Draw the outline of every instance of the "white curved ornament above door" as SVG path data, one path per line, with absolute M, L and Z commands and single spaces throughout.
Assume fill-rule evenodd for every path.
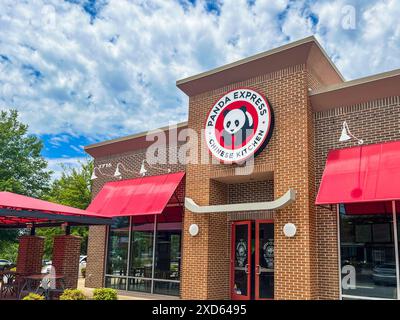
M 231 204 L 220 205 L 200 206 L 195 203 L 193 199 L 185 197 L 185 207 L 189 210 L 194 213 L 209 213 L 226 212 L 224 213 L 242 211 L 240 212 L 250 211 L 273 210 L 284 208 L 290 204 L 295 201 L 296 195 L 296 191 L 293 189 L 288 189 L 290 190 L 281 197 L 272 201 L 247 203 Z

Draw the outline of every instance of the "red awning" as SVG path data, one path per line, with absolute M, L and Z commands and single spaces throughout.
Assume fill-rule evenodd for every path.
M 44 226 L 59 225 L 64 222 L 68 222 L 72 225 L 103 224 L 108 224 L 111 220 L 92 212 L 54 203 L 30 197 L 8 192 L 0 192 L 0 228 L 9 227 L 17 227 L 21 228 L 29 224 L 33 223 Z
M 386 143 L 362 146 L 337 150 L 333 150 L 329 152 L 316 201 L 316 205 L 329 204 L 348 203 L 378 201 L 396 200 L 400 199 L 400 141 Z
M 145 177 L 134 179 L 119 181 L 115 181 L 106 183 L 89 206 L 87 210 L 109 217 L 158 214 L 162 213 L 178 186 L 185 174 L 184 172 L 178 172 L 169 174 Z

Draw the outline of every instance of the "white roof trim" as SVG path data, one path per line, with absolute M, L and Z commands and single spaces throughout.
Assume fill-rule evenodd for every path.
M 170 125 L 147 131 L 145 131 L 130 135 L 122 137 L 104 141 L 85 146 L 83 150 L 87 150 L 115 143 L 129 140 L 146 136 L 147 135 L 151 135 L 160 131 L 167 131 L 171 129 L 172 128 L 179 128 L 187 126 L 188 122 L 186 121 L 187 122 L 182 122 L 173 124 L 171 123 Z
M 242 203 L 236 204 L 217 205 L 205 206 L 200 206 L 195 203 L 193 199 L 185 197 L 185 207 L 189 210 L 194 213 L 212 213 L 225 212 L 250 211 L 271 210 L 280 209 L 285 207 L 295 201 L 296 193 L 294 189 L 289 189 L 283 196 L 275 200 L 267 202 Z
M 397 69 L 377 74 L 369 76 L 348 81 L 347 81 L 318 89 L 315 90 L 309 93 L 309 96 L 312 96 L 330 92 L 351 87 L 357 86 L 358 85 L 367 84 L 372 82 L 386 79 L 394 77 L 400 76 L 400 69 Z

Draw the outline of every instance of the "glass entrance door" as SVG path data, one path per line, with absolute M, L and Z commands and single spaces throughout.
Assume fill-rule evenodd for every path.
M 273 221 L 267 220 L 262 221 L 256 221 L 255 251 L 255 299 L 274 299 L 274 226 Z
M 247 221 L 233 222 L 231 236 L 232 240 L 231 257 L 231 298 L 236 300 L 265 299 L 274 299 L 274 225 L 272 220 L 259 220 L 257 221 Z
M 232 223 L 232 234 L 231 278 L 231 285 L 232 299 L 239 300 L 246 300 L 250 299 L 251 291 L 251 266 L 252 268 L 251 259 L 251 221 L 242 221 Z

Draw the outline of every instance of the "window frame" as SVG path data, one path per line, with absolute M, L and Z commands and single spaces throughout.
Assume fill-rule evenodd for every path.
M 155 214 L 154 217 L 153 242 L 152 255 L 152 267 L 151 278 L 130 276 L 129 273 L 129 266 L 131 258 L 131 242 L 132 236 L 133 216 L 129 216 L 129 232 L 128 239 L 129 237 L 127 264 L 127 271 L 125 276 L 117 276 L 107 273 L 107 267 L 109 251 L 109 238 L 110 234 L 111 226 L 107 226 L 106 239 L 105 254 L 104 269 L 103 286 L 106 287 L 107 278 L 111 278 L 115 277 L 122 278 L 126 280 L 125 291 L 143 293 L 154 294 L 155 281 L 156 282 L 178 283 L 180 286 L 181 278 L 181 270 L 179 270 L 179 280 L 175 280 L 161 279 L 155 278 L 155 268 L 156 246 L 158 225 L 157 214 Z M 129 279 L 138 279 L 151 281 L 151 288 L 150 292 L 136 291 L 132 290 L 128 290 L 129 286 Z M 180 239 L 180 248 L 182 252 L 183 230 L 183 210 L 182 212 L 182 219 L 181 223 L 182 225 Z M 180 296 L 180 290 L 177 295 L 170 295 L 173 296 Z

